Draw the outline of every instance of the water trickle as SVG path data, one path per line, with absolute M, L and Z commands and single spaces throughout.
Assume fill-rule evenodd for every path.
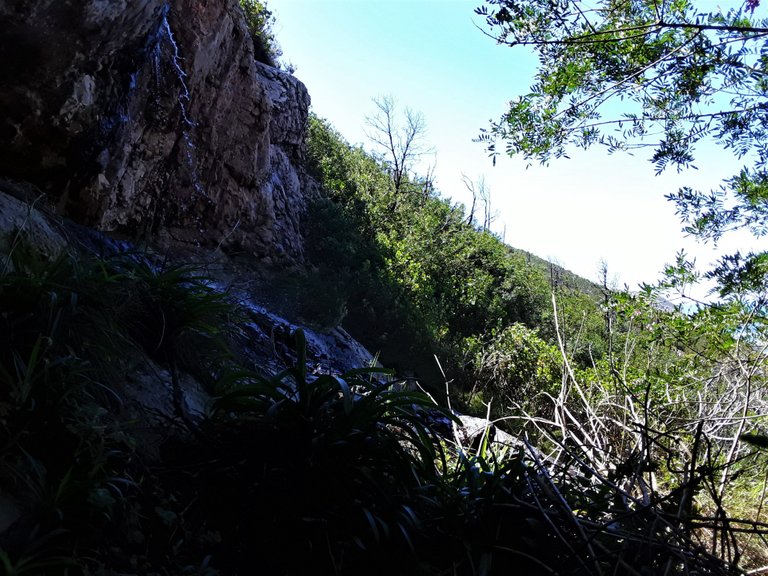
M 132 117 L 130 111 L 130 103 L 133 92 L 134 93 L 138 83 L 138 70 L 130 74 L 128 84 L 124 93 L 118 100 L 112 113 L 103 117 L 99 125 L 99 132 L 100 138 L 104 141 L 110 141 L 116 138 L 119 132 L 126 126 L 132 124 Z
M 187 75 L 183 68 L 179 48 L 169 22 L 168 17 L 171 6 L 164 4 L 161 14 L 161 21 L 154 50 L 154 61 L 156 78 L 159 84 L 162 78 L 161 69 L 161 53 L 163 41 L 166 40 L 170 46 L 171 50 L 171 64 L 176 77 L 181 87 L 182 92 L 178 99 L 183 123 L 189 127 L 194 127 L 194 123 L 190 118 L 188 112 L 188 105 L 190 101 L 190 94 L 186 79 Z
M 129 107 L 132 95 L 135 91 L 138 85 L 138 70 L 130 74 L 126 92 L 117 108 L 117 112 L 118 120 L 121 125 L 131 125 L 132 119 Z
M 160 24 L 155 35 L 152 39 L 151 52 L 156 84 L 159 89 L 164 80 L 162 54 L 164 45 L 168 45 L 170 52 L 170 67 L 176 80 L 181 88 L 181 92 L 178 97 L 178 101 L 182 124 L 181 133 L 183 144 L 183 158 L 189 170 L 189 174 L 194 191 L 206 200 L 209 206 L 213 201 L 203 188 L 197 171 L 196 148 L 192 138 L 192 131 L 196 125 L 189 115 L 189 106 L 191 99 L 190 91 L 187 82 L 187 74 L 182 65 L 183 59 L 168 18 L 171 6 L 167 3 L 162 7 Z

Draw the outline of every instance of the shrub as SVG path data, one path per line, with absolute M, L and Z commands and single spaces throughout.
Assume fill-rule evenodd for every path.
M 240 5 L 243 11 L 253 44 L 255 59 L 274 67 L 278 66 L 282 52 L 275 37 L 273 30 L 275 19 L 271 11 L 267 8 L 267 4 L 258 0 L 240 0 Z
M 521 324 L 513 324 L 501 330 L 494 330 L 488 337 L 467 337 L 465 353 L 470 363 L 472 376 L 474 380 L 473 392 L 480 391 L 487 401 L 493 399 L 492 409 L 494 417 L 507 416 L 512 405 L 519 405 L 528 411 L 539 412 L 542 406 L 541 395 L 556 390 L 562 378 L 562 361 L 560 353 L 554 346 L 548 344 L 539 337 L 536 332 Z

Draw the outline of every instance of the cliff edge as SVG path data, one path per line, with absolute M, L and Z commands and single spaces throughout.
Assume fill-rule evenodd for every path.
M 16 0 L 0 4 L 0 118 L 0 177 L 31 184 L 44 193 L 57 214 L 102 231 L 118 233 L 128 238 L 227 248 L 248 253 L 265 264 L 287 265 L 302 261 L 302 245 L 299 223 L 307 180 L 302 164 L 309 99 L 305 86 L 290 74 L 256 62 L 243 15 L 236 0 L 151 0 L 106 2 L 101 0 L 25 2 Z

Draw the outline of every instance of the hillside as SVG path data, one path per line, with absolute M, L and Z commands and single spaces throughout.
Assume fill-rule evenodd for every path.
M 0 124 L 0 575 L 134 576 L 160 574 L 234 575 L 363 574 L 733 574 L 766 558 L 760 541 L 765 455 L 758 449 L 767 402 L 760 312 L 737 299 L 690 311 L 658 308 L 655 288 L 635 295 L 609 291 L 507 245 L 442 196 L 430 179 L 397 167 L 393 161 L 347 143 L 329 122 L 310 114 L 307 89 L 278 63 L 269 10 L 253 0 L 118 3 L 11 2 L 0 5 L 0 54 L 21 56 L 0 59 Z
M 307 155 L 311 172 L 317 178 L 325 195 L 310 205 L 307 220 L 309 262 L 315 267 L 311 278 L 323 283 L 323 292 L 329 300 L 323 309 L 334 309 L 345 327 L 371 350 L 379 353 L 382 361 L 418 378 L 424 384 L 444 397 L 444 381 L 451 380 L 456 403 L 483 390 L 477 386 L 484 368 L 479 355 L 508 329 L 518 330 L 526 343 L 547 350 L 550 358 L 558 357 L 551 294 L 556 293 L 561 323 L 569 329 L 572 322 L 583 323 L 584 337 L 567 352 L 584 363 L 599 360 L 606 345 L 600 306 L 606 294 L 595 285 L 545 261 L 504 245 L 498 237 L 472 224 L 463 206 L 451 204 L 427 180 L 407 175 L 396 189 L 392 181 L 390 164 L 361 148 L 351 146 L 324 120 L 311 117 Z M 495 394 L 497 402 L 504 403 L 534 382 L 515 377 L 514 389 Z M 534 375 L 533 367 L 516 369 Z M 523 345 L 517 339 L 506 346 Z M 539 357 L 529 358 L 534 366 Z

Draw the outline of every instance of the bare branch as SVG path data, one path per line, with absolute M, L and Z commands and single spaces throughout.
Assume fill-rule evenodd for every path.
M 432 150 L 424 143 L 427 130 L 423 115 L 408 108 L 404 109 L 401 120 L 396 102 L 392 96 L 383 96 L 372 99 L 377 109 L 373 115 L 366 117 L 366 124 L 369 129 L 365 132 L 368 138 L 382 150 L 390 166 L 393 185 L 396 192 L 400 192 L 415 162 L 422 156 Z

